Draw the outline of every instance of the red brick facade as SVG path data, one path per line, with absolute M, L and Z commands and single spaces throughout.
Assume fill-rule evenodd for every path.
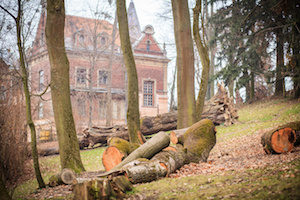
M 66 50 L 70 65 L 70 76 L 71 96 L 73 111 L 76 127 L 79 132 L 88 126 L 90 98 L 92 99 L 92 122 L 94 126 L 104 126 L 106 120 L 105 116 L 107 85 L 107 71 L 109 71 L 109 61 L 111 49 L 111 36 L 113 28 L 112 24 L 105 21 L 91 19 L 73 16 L 66 16 L 65 27 L 65 42 Z M 167 81 L 167 66 L 170 59 L 167 59 L 165 51 L 160 48 L 153 36 L 154 31 L 152 26 L 146 26 L 145 30 L 141 33 L 141 37 L 137 40 L 133 41 L 133 50 L 138 74 L 139 94 L 139 106 L 141 116 L 152 116 L 162 113 L 168 112 Z M 37 93 L 42 92 L 50 82 L 50 66 L 45 41 L 45 14 L 42 14 L 38 28 L 29 63 L 30 71 L 31 86 L 32 92 Z M 124 124 L 126 121 L 126 72 L 122 57 L 119 38 L 115 39 L 114 57 L 112 67 L 112 108 L 113 124 Z M 38 130 L 43 131 L 55 132 L 50 91 L 48 90 L 41 100 L 37 97 L 33 98 L 33 105 L 36 109 L 34 116 Z M 92 89 L 92 97 L 89 96 L 89 71 L 94 69 L 91 79 Z M 94 35 L 91 35 L 89 30 L 94 30 L 97 34 L 97 39 L 93 40 Z M 93 41 L 98 41 L 95 47 Z

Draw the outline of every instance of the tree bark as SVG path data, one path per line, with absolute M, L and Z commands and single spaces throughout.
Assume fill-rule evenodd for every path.
M 128 101 L 127 118 L 127 122 L 129 134 L 129 139 L 131 143 L 139 143 L 138 135 L 137 134 L 140 129 L 140 125 L 139 102 L 139 94 L 138 81 L 136 67 L 132 51 L 129 35 L 127 15 L 125 0 L 117 0 L 117 15 L 118 19 L 119 29 L 121 44 L 125 65 L 127 70 L 128 82 Z
M 207 90 L 209 75 L 210 63 L 207 46 L 206 46 L 205 42 L 205 38 L 201 39 L 199 27 L 199 16 L 201 12 L 201 0 L 197 0 L 196 3 L 195 7 L 193 9 L 193 33 L 195 42 L 201 59 L 202 67 L 202 74 L 200 87 L 196 103 L 196 119 L 198 122 L 201 118 L 201 115 L 203 111 L 205 99 L 205 97 Z M 204 23 L 203 21 L 201 22 L 202 26 L 202 31 L 205 32 L 204 27 Z
M 52 102 L 57 133 L 59 143 L 60 159 L 62 168 L 69 168 L 78 173 L 85 170 L 84 169 L 80 156 L 79 148 L 71 106 L 69 76 L 69 62 L 65 51 L 64 36 L 65 13 L 64 2 L 63 0 L 48 0 L 47 3 L 46 37 L 47 46 L 51 69 L 51 90 Z
M 177 54 L 177 90 L 178 112 L 178 128 L 182 128 L 190 126 L 196 121 L 195 110 L 195 103 L 194 80 L 194 54 L 192 37 L 191 32 L 190 16 L 189 12 L 188 3 L 186 0 L 172 0 L 172 8 L 174 24 L 174 29 L 175 39 Z
M 59 173 L 54 175 L 49 178 L 49 186 L 53 187 L 64 184 L 69 185 L 73 184 L 76 180 L 76 177 L 74 171 L 70 169 L 66 168 Z
M 264 150 L 267 154 L 286 153 L 292 151 L 294 147 L 295 146 L 299 145 L 300 140 L 298 136 L 296 135 L 299 133 L 300 129 L 300 121 L 294 121 L 296 122 L 291 122 L 278 127 L 274 129 L 263 134 L 261 138 L 261 143 L 263 146 Z
M 285 84 L 283 74 L 282 76 L 283 71 L 284 61 L 283 40 L 282 29 L 280 29 L 277 31 L 276 38 L 276 44 L 277 42 L 276 51 L 276 71 L 275 90 L 275 95 L 282 96 L 283 96 L 283 85 Z
M 0 195 L 1 199 L 6 200 L 10 200 L 12 199 L 9 194 L 5 185 L 5 184 L 2 179 L 2 175 L 1 173 L 0 182 Z
M 25 60 L 24 47 L 21 45 L 23 44 L 21 36 L 22 29 L 21 24 L 23 13 L 21 2 L 21 0 L 18 0 L 18 13 L 16 18 L 14 18 L 15 22 L 16 22 L 17 36 L 17 43 L 19 55 L 21 71 L 22 80 L 24 93 L 25 95 L 26 113 L 27 125 L 29 126 L 31 134 L 31 143 L 32 157 L 34 166 L 35 174 L 39 187 L 40 188 L 44 188 L 45 184 L 40 171 L 38 156 L 37 147 L 36 132 L 35 125 L 32 119 L 31 106 L 31 98 L 29 90 L 28 81 L 28 72 L 26 67 Z

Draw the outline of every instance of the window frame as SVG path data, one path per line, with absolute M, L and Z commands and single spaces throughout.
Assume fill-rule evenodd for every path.
M 78 87 L 86 87 L 88 83 L 87 77 L 88 75 L 88 69 L 84 67 L 76 67 L 75 70 L 76 70 L 75 73 L 75 85 Z M 82 76 L 79 78 L 82 80 L 84 80 L 84 82 L 79 82 L 78 79 L 79 79 L 78 76 L 79 75 L 78 72 L 80 70 L 85 70 L 85 76 Z M 83 79 L 81 79 L 83 77 L 85 78 Z
M 156 84 L 155 80 L 149 79 L 145 79 L 147 80 L 143 80 L 143 94 L 142 92 L 143 98 L 143 106 L 146 107 L 155 107 L 156 85 Z M 152 87 L 152 92 L 148 92 L 149 88 L 148 87 L 150 86 L 145 87 L 145 83 L 146 85 L 147 83 L 151 83 Z M 152 95 L 151 102 L 152 102 L 150 105 L 149 100 L 150 95 Z

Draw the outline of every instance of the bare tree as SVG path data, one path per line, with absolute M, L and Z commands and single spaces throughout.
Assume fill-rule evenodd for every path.
M 128 103 L 127 116 L 127 120 L 129 135 L 129 139 L 131 143 L 140 143 L 138 137 L 138 133 L 140 130 L 140 125 L 139 102 L 139 96 L 137 72 L 129 36 L 129 32 L 127 15 L 126 6 L 125 0 L 117 0 L 117 13 L 121 43 L 121 46 L 123 54 L 125 65 L 127 70 L 128 82 Z
M 193 42 L 191 32 L 190 16 L 189 12 L 188 3 L 186 0 L 172 0 L 172 6 L 174 25 L 174 30 L 175 38 L 177 53 L 177 80 L 178 120 L 177 128 L 182 128 L 190 126 L 195 122 L 195 103 L 194 80 L 194 57 Z
M 69 62 L 65 50 L 64 37 L 65 15 L 65 11 L 64 0 L 47 0 L 47 9 L 46 32 L 46 40 L 50 63 L 51 69 L 51 95 L 55 121 L 59 144 L 59 149 L 61 165 L 62 168 L 70 168 L 78 173 L 85 170 L 84 169 L 80 156 L 78 141 L 72 111 L 70 95 L 69 70 Z

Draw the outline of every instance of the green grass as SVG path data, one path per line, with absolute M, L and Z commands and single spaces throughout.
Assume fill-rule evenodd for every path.
M 185 200 L 190 199 L 300 199 L 300 161 L 298 160 L 281 165 L 270 166 L 265 168 L 252 170 L 247 170 L 243 172 L 227 172 L 223 175 L 203 175 L 180 178 L 164 178 L 158 181 L 153 182 L 136 186 L 131 195 L 138 193 L 141 194 L 148 199 L 181 199 Z
M 182 178 L 174 179 L 166 178 L 150 183 L 138 185 L 131 194 L 134 195 L 137 193 L 153 197 L 150 199 L 296 199 L 300 196 L 295 188 L 300 188 L 300 174 L 300 165 L 299 160 L 294 162 L 286 164 L 288 167 L 288 171 L 282 171 L 282 166 L 270 166 L 264 169 L 250 170 L 243 172 L 228 172 L 223 175 L 206 175 Z M 300 104 L 296 101 L 290 101 L 286 99 L 278 99 L 262 102 L 258 102 L 248 105 L 243 106 L 238 112 L 239 118 L 239 123 L 226 127 L 222 125 L 217 127 L 217 141 L 225 141 L 233 138 L 252 134 L 256 134 L 258 130 L 270 128 L 292 121 L 300 120 Z M 84 166 L 87 171 L 94 171 L 103 170 L 101 159 L 104 148 L 98 148 L 93 150 L 81 151 L 81 156 Z M 40 158 L 41 171 L 45 181 L 47 183 L 50 176 L 60 171 L 60 167 L 59 156 L 52 156 Z M 35 191 L 37 187 L 37 182 L 33 179 L 22 184 L 17 188 L 14 194 L 15 199 L 23 197 Z

